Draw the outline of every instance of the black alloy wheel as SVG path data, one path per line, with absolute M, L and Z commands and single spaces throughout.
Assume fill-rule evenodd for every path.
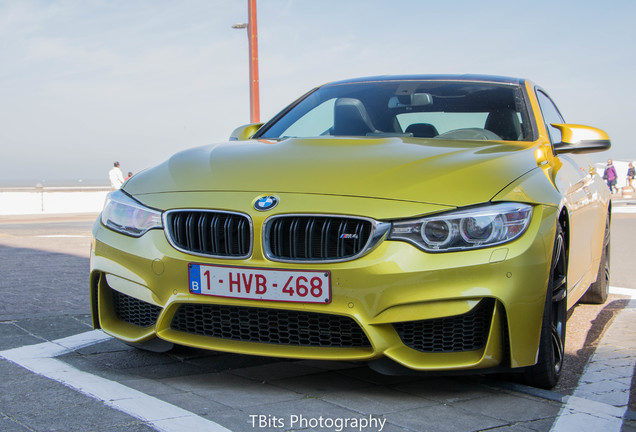
M 567 252 L 563 230 L 561 226 L 557 224 L 557 231 L 554 244 L 549 278 L 546 296 L 546 301 L 540 340 L 538 360 L 536 365 L 526 368 L 524 375 L 524 381 L 530 385 L 546 389 L 550 389 L 556 385 L 560 376 L 565 356 L 564 352 L 566 332 L 567 310 Z

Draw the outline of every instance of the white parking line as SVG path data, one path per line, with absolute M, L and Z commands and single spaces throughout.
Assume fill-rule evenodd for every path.
M 84 394 L 99 400 L 111 407 L 128 414 L 145 422 L 159 431 L 172 432 L 180 432 L 187 430 L 218 432 L 232 432 L 222 426 L 183 409 L 118 383 L 77 369 L 55 358 L 56 357 L 75 350 L 111 339 L 99 329 L 49 342 L 12 349 L 0 352 L 0 356 L 37 374 L 59 382 Z
M 636 321 L 636 289 L 610 287 L 610 293 L 626 295 L 632 298 L 627 307 L 620 312 L 606 332 L 586 366 L 573 395 L 566 398 L 566 403 L 561 409 L 556 421 L 553 425 L 551 431 L 556 432 L 582 432 L 591 431 L 618 432 L 622 430 L 624 416 L 628 408 L 633 372 L 636 365 L 636 341 L 634 325 Z

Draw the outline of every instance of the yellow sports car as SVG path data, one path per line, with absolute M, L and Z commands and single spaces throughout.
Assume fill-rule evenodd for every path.
M 112 192 L 93 230 L 90 285 L 93 325 L 120 340 L 149 349 L 167 349 L 173 344 L 238 353 L 286 358 L 365 361 L 378 370 L 405 369 L 442 372 L 520 372 L 528 384 L 548 388 L 554 386 L 562 369 L 567 312 L 577 301 L 605 302 L 609 283 L 610 192 L 584 154 L 608 149 L 611 141 L 601 129 L 566 123 L 547 93 L 528 80 L 489 76 L 430 75 L 373 77 L 330 83 L 308 92 L 268 122 L 236 128 L 228 142 L 181 151 L 162 164 L 130 178 L 120 190 Z

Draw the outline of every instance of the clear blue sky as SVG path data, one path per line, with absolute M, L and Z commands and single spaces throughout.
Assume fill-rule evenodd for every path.
M 249 122 L 247 31 L 231 29 L 232 24 L 247 21 L 247 0 L 88 0 L 0 0 L 0 143 L 2 150 L 0 186 L 10 181 L 44 180 L 50 186 L 62 179 L 104 179 L 113 161 L 120 160 L 123 170 L 136 172 L 161 162 L 180 149 L 226 140 L 235 127 Z M 609 132 L 614 149 L 595 158 L 636 159 L 633 135 L 636 63 L 636 1 L 540 0 L 527 1 L 421 0 L 258 0 L 258 17 L 262 121 L 268 119 L 298 96 L 318 84 L 344 78 L 382 74 L 435 73 L 481 73 L 529 78 L 544 87 L 554 98 L 568 122 L 593 125 Z

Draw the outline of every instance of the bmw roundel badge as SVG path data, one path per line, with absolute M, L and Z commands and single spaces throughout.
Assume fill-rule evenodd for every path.
M 276 196 L 267 195 L 269 196 L 262 196 L 256 199 L 254 204 L 254 208 L 259 211 L 267 211 L 273 209 L 279 203 L 279 198 Z

